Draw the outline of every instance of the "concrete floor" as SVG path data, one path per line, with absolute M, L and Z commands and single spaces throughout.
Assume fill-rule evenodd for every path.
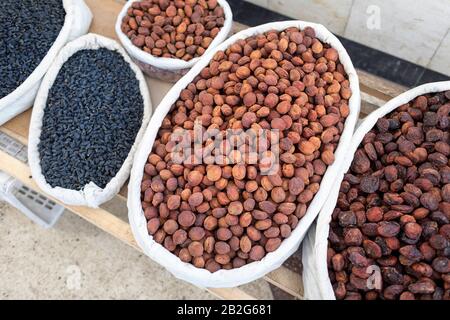
M 46 230 L 36 225 L 14 208 L 0 202 L 0 299 L 213 299 L 214 297 L 204 290 L 177 279 L 157 264 L 142 254 L 75 215 L 69 212 L 65 212 L 54 228 Z M 272 294 L 266 281 L 260 280 L 244 286 L 246 291 L 258 298 L 272 299 Z

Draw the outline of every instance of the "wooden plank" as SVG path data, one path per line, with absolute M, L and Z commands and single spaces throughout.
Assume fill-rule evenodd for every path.
M 66 208 L 80 217 L 86 220 L 102 230 L 108 233 L 137 250 L 141 251 L 134 238 L 129 224 L 104 209 L 96 209 L 80 206 L 68 206 L 61 203 L 57 200 L 49 196 L 53 201 L 62 205 Z M 5 172 L 14 177 L 30 188 L 40 193 L 45 194 L 38 186 L 32 178 L 30 168 L 25 164 L 19 160 L 12 157 L 5 153 L 0 151 L 0 170 Z M 233 300 L 254 300 L 255 298 L 238 288 L 205 288 L 212 294 L 219 298 Z
M 361 97 L 362 103 L 374 106 L 376 108 L 383 106 L 388 100 L 383 99 L 375 96 L 373 96 L 365 92 L 361 92 Z
M 245 25 L 238 22 L 233 22 L 232 33 L 233 34 L 237 33 L 238 32 L 248 28 L 249 27 Z
M 107 37 L 112 38 L 117 40 L 118 38 L 115 32 L 115 24 L 119 13 L 122 8 L 125 1 L 113 0 L 84 0 L 92 12 L 93 14 L 93 18 L 91 26 L 89 32 L 96 33 L 103 35 Z
M 382 106 L 388 101 L 393 98 L 406 91 L 408 88 L 379 77 L 373 75 L 361 70 L 357 70 L 360 82 L 361 100 L 361 113 L 360 117 L 362 118 Z
M 17 116 L 6 123 L 0 127 L 3 132 L 9 135 L 25 145 L 28 145 L 28 140 L 29 126 L 31 115 L 31 109 L 30 109 Z
M 370 95 L 381 99 L 387 101 L 393 98 L 406 91 L 409 88 L 379 77 L 359 69 L 357 71 L 360 83 L 360 87 L 361 91 L 369 94 Z
M 361 93 L 361 97 L 365 96 L 367 95 L 361 102 L 360 117 L 360 119 L 363 118 L 380 107 L 386 103 L 386 101 L 375 97 L 369 96 L 366 93 L 362 92 Z
M 265 280 L 274 285 L 293 296 L 299 299 L 303 299 L 304 292 L 303 291 L 303 284 L 302 280 L 301 275 L 290 270 L 283 266 L 270 273 L 264 277 Z

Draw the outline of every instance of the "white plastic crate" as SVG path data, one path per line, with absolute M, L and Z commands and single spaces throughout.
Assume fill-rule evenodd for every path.
M 30 219 L 44 228 L 49 228 L 53 226 L 63 213 L 64 207 L 47 198 L 47 197 L 26 186 L 19 181 L 4 172 L 0 171 L 0 199 L 8 203 L 23 213 Z M 1 132 L 0 133 L 0 150 L 12 156 L 27 164 L 27 148 L 16 140 Z
M 26 146 L 23 145 L 19 142 L 2 132 L 0 132 L 0 150 L 16 158 L 25 163 L 27 163 L 28 162 Z

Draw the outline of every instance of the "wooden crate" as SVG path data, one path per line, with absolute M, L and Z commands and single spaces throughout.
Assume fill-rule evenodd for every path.
M 70 211 L 136 249 L 140 250 L 134 239 L 128 221 L 123 220 L 113 213 L 104 208 L 94 209 L 78 206 L 64 206 Z M 392 98 L 403 92 L 405 88 L 382 79 L 370 75 L 362 71 L 358 71 L 363 102 L 360 116 L 363 117 Z M 296 299 L 303 299 L 303 289 L 301 275 L 300 253 L 296 253 L 281 267 L 265 276 L 265 280 Z M 117 15 L 125 1 L 121 0 L 85 0 L 94 14 L 94 19 L 90 31 L 112 38 L 117 39 L 114 30 L 114 26 Z M 30 170 L 27 164 L 18 159 L 0 151 L 0 170 L 13 176 L 29 187 L 39 192 L 43 193 L 32 179 Z M 29 124 L 32 110 L 28 110 L 0 127 L 0 131 L 26 146 L 28 142 Z M 239 288 L 204 288 L 214 295 L 223 299 L 233 300 L 254 299 L 251 295 Z M 156 108 L 163 97 L 173 84 L 163 82 L 155 79 L 147 78 L 147 82 L 149 87 L 154 108 Z M 126 203 L 126 185 L 115 198 Z M 239 31 L 247 26 L 235 22 L 233 31 Z

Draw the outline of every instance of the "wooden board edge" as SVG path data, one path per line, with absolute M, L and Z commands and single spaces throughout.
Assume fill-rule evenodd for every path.
M 359 69 L 357 69 L 357 73 L 359 78 L 361 92 L 365 92 L 370 95 L 381 99 L 387 101 L 395 97 L 404 92 L 409 88 L 401 85 Z
M 16 140 L 25 146 L 29 145 L 28 144 L 28 136 L 21 135 L 15 132 L 4 126 L 0 126 L 0 131 L 4 133 L 12 138 Z
M 302 300 L 304 299 L 303 294 L 304 296 L 303 289 L 303 284 L 301 275 L 283 266 L 270 273 L 264 277 L 265 280 L 274 285 L 282 290 L 298 299 Z

